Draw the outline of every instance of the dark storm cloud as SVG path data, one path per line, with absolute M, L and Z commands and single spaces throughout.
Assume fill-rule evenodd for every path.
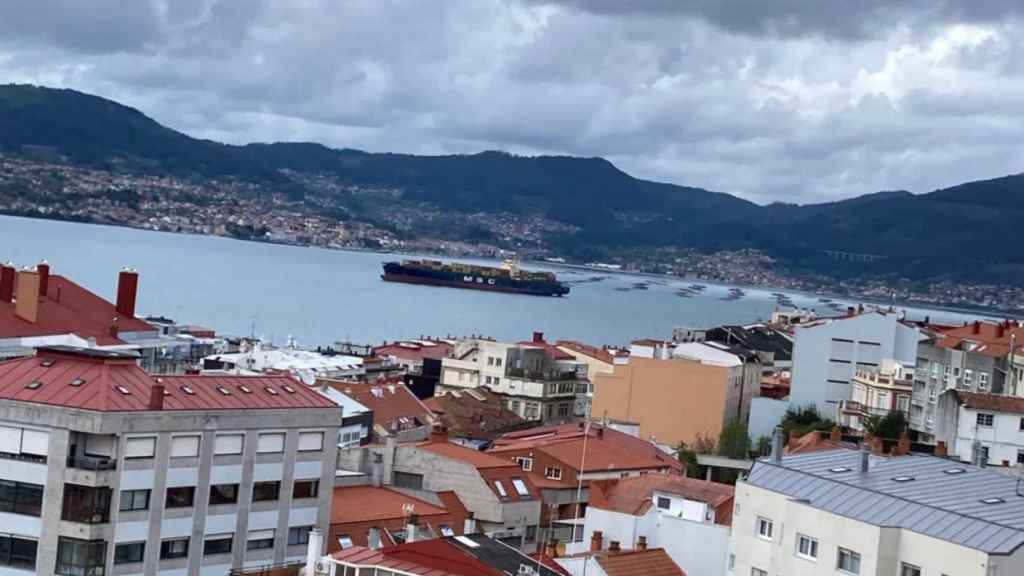
M 307 0 L 292 2 L 269 0 L 10 0 L 0 3 L 0 80 L 78 88 L 136 106 L 161 122 L 189 134 L 231 142 L 301 140 L 380 151 L 458 153 L 498 148 L 516 152 L 604 156 L 637 176 L 736 193 L 758 201 L 819 201 L 887 189 L 922 190 L 1024 170 L 1024 44 L 1014 2 L 883 1 L 637 0 Z

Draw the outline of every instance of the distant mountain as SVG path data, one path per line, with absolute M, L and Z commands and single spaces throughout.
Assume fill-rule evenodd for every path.
M 80 92 L 21 85 L 0 86 L 0 153 L 54 159 L 117 171 L 171 174 L 189 179 L 236 178 L 301 197 L 311 191 L 290 174 L 327 174 L 344 184 L 401 190 L 402 202 L 429 204 L 450 212 L 483 212 L 539 215 L 577 227 L 579 232 L 550 239 L 560 252 L 582 258 L 626 248 L 676 246 L 710 249 L 759 248 L 795 269 L 844 276 L 898 274 L 917 279 L 964 279 L 1021 283 L 1024 279 L 1024 256 L 1016 231 L 1024 215 L 1024 174 L 976 182 L 919 195 L 903 191 L 877 193 L 843 201 L 809 205 L 774 204 L 763 207 L 724 193 L 635 179 L 604 159 L 561 156 L 526 157 L 491 151 L 472 155 L 419 156 L 332 149 L 315 143 L 282 143 L 233 146 L 190 137 L 162 126 L 135 109 Z M 857 255 L 847 259 L 837 253 Z

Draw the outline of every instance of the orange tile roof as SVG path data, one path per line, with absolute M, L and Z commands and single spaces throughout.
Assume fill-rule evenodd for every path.
M 407 515 L 403 506 L 410 504 L 414 506 L 414 512 L 421 517 L 445 514 L 449 511 L 422 500 L 384 487 L 366 486 L 335 487 L 333 494 L 331 512 L 331 524 L 341 524 L 402 518 Z
M 562 348 L 566 348 L 576 353 L 584 355 L 610 364 L 614 362 L 615 357 L 608 349 L 600 348 L 575 341 L 564 340 L 556 341 L 556 346 Z M 622 355 L 627 355 L 627 353 L 616 351 Z
M 514 464 L 483 452 L 445 441 L 431 440 L 415 445 L 419 448 L 430 451 L 448 458 L 465 462 L 479 469 L 500 468 L 514 467 Z
M 417 419 L 421 425 L 428 425 L 433 417 L 429 408 L 421 401 L 403 384 L 396 380 L 376 383 L 354 382 L 326 379 L 319 379 L 317 385 L 326 384 L 372 410 L 374 414 L 374 424 L 388 428 L 389 424 L 401 418 Z
M 671 474 L 649 474 L 644 476 L 602 481 L 591 481 L 589 506 L 635 515 L 644 514 L 652 505 L 651 497 L 654 492 L 660 492 L 678 495 L 691 500 L 703 502 L 717 511 L 722 505 L 732 501 L 735 490 L 733 486 Z
M 628 551 L 598 555 L 597 560 L 606 576 L 686 576 L 685 572 L 679 567 L 662 548 Z
M 459 393 L 457 397 L 453 392 L 432 397 L 423 401 L 453 436 L 485 440 L 492 440 L 507 431 L 527 425 L 524 419 L 507 408 L 504 397 L 481 388 L 472 393 L 484 399 L 482 401 L 468 393 Z

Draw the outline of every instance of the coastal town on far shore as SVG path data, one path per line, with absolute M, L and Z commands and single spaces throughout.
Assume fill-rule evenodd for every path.
M 881 303 L 903 303 L 983 310 L 1015 314 L 1024 313 L 1024 287 L 1015 285 L 944 281 L 921 283 L 898 278 L 866 278 L 838 279 L 816 274 L 796 274 L 782 269 L 775 259 L 756 249 L 706 252 L 681 248 L 633 250 L 607 256 L 599 262 L 566 260 L 545 243 L 546 236 L 574 232 L 572 226 L 543 217 L 496 213 L 461 214 L 458 223 L 488 232 L 487 241 L 440 237 L 434 232 L 445 229 L 452 216 L 429 206 L 408 206 L 392 201 L 402 193 L 392 189 L 367 189 L 339 184 L 335 179 L 296 175 L 304 185 L 321 193 L 298 201 L 281 192 L 265 191 L 256 185 L 232 179 L 205 180 L 198 184 L 176 177 L 115 172 L 77 166 L 46 159 L 34 160 L 0 155 L 0 214 L 107 224 L 165 232 L 224 236 L 238 239 L 335 249 L 494 259 L 513 253 L 520 259 L 554 265 L 571 264 L 601 271 L 663 275 L 730 285 L 794 290 Z M 363 218 L 336 202 L 338 197 L 355 198 L 369 206 L 384 205 L 388 207 Z
M 218 331 L 201 318 L 177 319 L 137 307 L 147 288 L 145 276 L 130 268 L 108 271 L 117 283 L 111 294 L 97 294 L 45 261 L 0 265 L 0 513 L 5 521 L 0 563 L 15 573 L 70 575 L 153 574 L 248 576 L 498 576 L 765 576 L 819 561 L 845 575 L 899 561 L 903 576 L 953 571 L 958 576 L 1011 575 L 1024 561 L 1024 525 L 1020 520 L 1024 458 L 1024 325 L 1014 320 L 914 321 L 888 307 L 858 305 L 822 315 L 808 310 L 778 311 L 761 323 L 679 327 L 668 334 L 622 335 L 629 345 L 613 346 L 536 331 L 505 341 L 483 336 L 418 337 L 374 343 L 360 340 L 357 326 L 345 327 L 354 338 L 305 348 L 290 336 L 284 345 Z M 878 534 L 910 544 L 896 553 Z M 494 279 L 498 269 L 463 268 Z

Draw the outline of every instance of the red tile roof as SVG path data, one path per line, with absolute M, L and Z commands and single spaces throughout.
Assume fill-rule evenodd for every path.
M 0 400 L 10 400 L 105 412 L 148 411 L 152 387 L 161 383 L 165 388 L 162 411 L 193 410 L 285 409 L 302 408 L 337 408 L 333 402 L 306 386 L 287 376 L 151 376 L 137 366 L 133 357 L 92 351 L 41 349 L 38 356 L 0 363 Z
M 417 448 L 428 451 L 446 458 L 463 462 L 475 467 L 491 491 L 501 500 L 513 502 L 523 500 L 537 499 L 538 493 L 532 477 L 521 469 L 519 465 L 513 462 L 496 457 L 484 452 L 452 443 L 436 437 L 437 434 L 432 434 L 431 440 L 413 445 Z M 513 478 L 521 480 L 525 486 L 528 495 L 520 495 L 512 482 Z M 500 482 L 505 490 L 504 496 L 500 493 L 495 485 L 496 480 Z
M 507 461 L 486 453 L 445 441 L 430 440 L 426 442 L 415 444 L 418 448 L 436 453 L 442 456 L 467 463 L 478 469 L 518 467 Z
M 976 410 L 986 410 L 996 412 L 1003 412 L 1020 414 L 1024 414 L 1024 398 L 959 391 L 955 391 L 958 396 L 965 407 Z
M 370 566 L 401 571 L 424 576 L 506 576 L 501 572 L 488 566 L 479 560 L 450 545 L 444 539 L 433 539 L 376 550 L 356 546 L 331 554 L 335 560 L 363 566 Z
M 319 379 L 318 385 L 326 384 L 372 410 L 374 414 L 374 424 L 390 429 L 390 424 L 402 418 L 415 419 L 422 425 L 428 425 L 432 420 L 432 414 L 429 408 L 421 401 L 403 384 L 397 380 L 380 383 L 350 382 L 337 380 Z
M 537 428 L 505 434 L 495 441 L 489 453 L 496 455 L 524 450 L 540 450 L 574 470 L 579 470 L 583 461 L 583 472 L 618 470 L 666 469 L 681 470 L 681 463 L 646 441 L 599 424 L 591 424 L 586 433 L 586 453 L 583 459 L 585 433 L 582 422 L 555 426 Z
M 440 396 L 434 396 L 424 401 L 440 422 L 448 429 L 452 436 L 484 440 L 492 440 L 507 431 L 527 425 L 525 420 L 507 408 L 505 397 L 479 387 L 471 392 L 447 392 Z
M 111 327 L 116 317 L 119 332 L 155 332 L 157 328 L 137 318 L 123 317 L 112 303 L 60 275 L 49 274 L 47 294 L 40 297 L 37 320 L 34 324 L 15 315 L 15 304 L 0 301 L 0 338 L 31 337 L 76 334 L 86 339 L 94 337 L 98 345 L 124 344 L 123 341 L 111 335 Z
M 367 486 L 336 487 L 333 493 L 331 513 L 331 524 L 338 524 L 403 518 L 407 515 L 404 506 L 410 504 L 414 506 L 414 512 L 421 517 L 445 514 L 449 511 L 423 500 L 383 487 Z
M 391 356 L 405 360 L 420 361 L 425 358 L 438 359 L 444 359 L 452 347 L 448 342 L 435 340 L 424 340 L 422 341 L 400 341 L 382 345 L 374 348 L 372 353 L 376 356 Z
M 689 500 L 703 502 L 716 511 L 718 523 L 727 525 L 729 518 L 722 515 L 730 516 L 735 488 L 729 485 L 691 478 L 675 474 L 662 474 L 654 473 L 643 476 L 590 482 L 589 505 L 601 509 L 610 510 L 632 515 L 643 515 L 652 507 L 652 495 L 656 492 L 678 495 Z
M 628 356 L 628 351 L 615 350 L 615 354 L 605 348 L 600 348 L 575 341 L 564 340 L 556 341 L 556 346 L 569 349 L 573 352 L 593 358 L 609 364 L 613 363 L 615 356 Z
M 603 554 L 596 557 L 606 576 L 686 576 L 685 572 L 679 567 L 663 549 L 657 548 L 647 550 L 625 551 L 614 554 Z

